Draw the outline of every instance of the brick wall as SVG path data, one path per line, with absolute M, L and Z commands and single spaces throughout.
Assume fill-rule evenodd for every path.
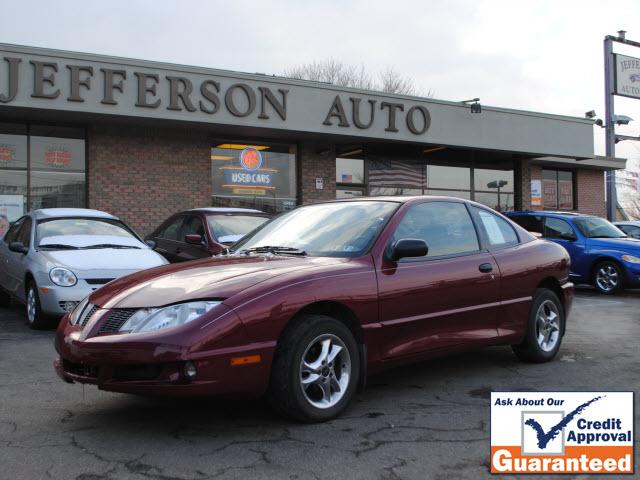
M 181 210 L 211 205 L 210 143 L 204 135 L 183 129 L 134 128 L 95 126 L 88 133 L 88 207 L 110 212 L 120 217 L 142 235 L 148 234 L 171 214 Z
M 581 169 L 577 171 L 577 206 L 579 212 L 600 216 L 606 218 L 606 204 L 605 195 L 604 172 L 596 170 Z
M 574 173 L 576 180 L 575 182 L 576 211 L 583 213 L 606 217 L 604 178 L 604 172 L 599 170 L 581 169 L 575 169 Z M 542 166 L 529 164 L 528 161 L 522 161 L 518 167 L 521 171 L 521 182 L 520 189 L 522 193 L 521 204 L 520 208 L 524 210 L 535 209 L 539 207 L 531 207 L 531 196 L 530 181 L 534 179 L 538 179 L 542 180 Z
M 302 143 L 298 145 L 298 160 L 300 184 L 299 186 L 300 204 L 307 204 L 321 201 L 332 200 L 336 199 L 336 160 L 335 151 L 333 148 L 308 142 L 309 143 Z M 316 178 L 323 178 L 323 190 L 316 189 Z

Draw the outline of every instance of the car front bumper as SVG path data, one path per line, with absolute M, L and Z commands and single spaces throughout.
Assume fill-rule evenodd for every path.
M 275 348 L 275 342 L 257 344 L 243 342 L 238 346 L 195 351 L 186 344 L 172 343 L 169 336 L 166 342 L 141 340 L 137 338 L 127 339 L 128 335 L 105 335 L 92 337 L 83 341 L 78 327 L 70 324 L 66 315 L 58 328 L 55 345 L 59 356 L 54 362 L 54 367 L 59 377 L 66 382 L 72 383 L 76 382 L 97 385 L 99 389 L 116 392 L 150 395 L 185 396 L 210 395 L 241 396 L 260 396 L 265 392 L 268 384 L 271 363 Z M 232 359 L 259 355 L 260 362 L 236 366 L 232 365 Z M 189 378 L 185 371 L 186 362 L 194 364 L 197 373 L 195 378 Z
M 60 317 L 67 313 L 78 303 L 99 287 L 87 285 L 85 282 L 79 283 L 71 287 L 64 287 L 52 285 L 43 286 L 38 288 L 40 303 L 42 311 L 46 314 Z

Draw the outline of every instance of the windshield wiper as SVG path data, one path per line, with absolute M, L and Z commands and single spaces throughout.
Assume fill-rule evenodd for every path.
M 71 250 L 75 250 L 79 248 L 79 247 L 74 246 L 65 244 L 46 244 L 42 245 L 39 245 L 38 248 L 42 249 Z
M 97 244 L 95 245 L 80 247 L 83 249 L 100 249 L 104 248 L 125 249 L 138 249 L 141 247 L 124 245 L 114 244 Z
M 290 255 L 306 256 L 307 254 L 305 251 L 297 248 L 280 246 L 260 246 L 247 249 L 244 249 L 238 252 L 242 254 L 257 253 L 287 254 Z

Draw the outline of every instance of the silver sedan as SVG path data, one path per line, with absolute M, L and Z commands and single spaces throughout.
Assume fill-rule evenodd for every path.
M 166 260 L 140 239 L 136 233 L 117 217 L 97 210 L 53 208 L 33 211 L 18 219 L 9 229 L 0 243 L 0 304 L 7 304 L 12 297 L 25 304 L 28 322 L 32 328 L 45 328 L 55 325 L 62 316 L 93 291 L 112 280 L 137 271 L 166 264 Z

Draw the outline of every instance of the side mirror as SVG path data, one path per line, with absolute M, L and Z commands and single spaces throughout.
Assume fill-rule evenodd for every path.
M 528 232 L 534 236 L 534 237 L 538 238 L 542 238 L 543 236 L 541 232 L 534 231 L 530 231 Z
M 428 251 L 428 246 L 422 239 L 416 239 L 406 238 L 397 240 L 391 247 L 390 259 L 393 261 L 397 261 L 402 258 L 417 257 L 422 257 L 427 255 Z
M 28 253 L 28 249 L 23 243 L 18 241 L 14 241 L 9 244 L 9 250 L 13 252 L 25 254 Z
M 155 249 L 157 245 L 157 244 L 154 240 L 148 239 L 150 240 L 145 240 L 145 242 L 151 249 Z
M 201 235 L 195 234 L 189 234 L 185 235 L 185 242 L 189 244 L 198 245 L 202 245 L 203 243 L 203 239 Z

